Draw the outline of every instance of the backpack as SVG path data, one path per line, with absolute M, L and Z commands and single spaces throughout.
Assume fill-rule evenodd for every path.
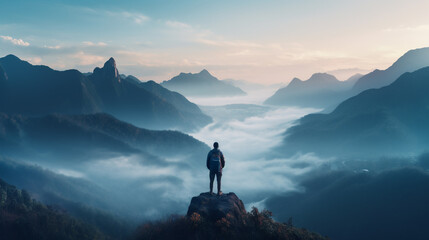
M 221 171 L 221 153 L 218 149 L 217 151 L 212 151 L 210 159 L 210 171 L 219 172 Z

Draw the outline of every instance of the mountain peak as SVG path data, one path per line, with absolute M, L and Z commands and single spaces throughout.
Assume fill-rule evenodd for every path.
M 390 68 L 400 67 L 404 65 L 408 67 L 408 65 L 416 64 L 416 63 L 420 62 L 424 64 L 424 66 L 427 66 L 423 63 L 425 62 L 424 60 L 428 58 L 429 54 L 429 47 L 427 47 L 423 48 L 413 49 L 408 51 L 397 60 Z M 411 71 L 418 70 L 413 68 L 414 69 L 407 69 L 407 71 Z
M 116 62 L 112 56 L 108 61 L 105 62 L 103 67 L 101 69 L 98 67 L 97 66 L 94 70 L 94 74 L 100 74 L 100 73 L 106 77 L 116 79 L 120 82 L 120 76 L 118 71 L 116 67 Z
M 210 75 L 211 77 L 211 74 L 205 69 L 204 69 L 198 74 L 203 75 Z
M 4 57 L 5 59 L 10 60 L 17 61 L 21 61 L 21 59 L 16 56 L 12 54 L 8 54 L 8 55 Z
M 326 73 L 315 73 L 306 81 L 335 81 L 339 81 L 336 77 L 330 74 Z
M 112 56 L 108 61 L 106 61 L 103 67 L 103 69 L 107 69 L 106 70 L 110 69 L 115 70 L 115 77 L 119 76 L 118 75 L 118 72 L 116 66 L 116 62 Z
M 116 63 L 114 58 L 112 57 L 109 58 L 109 59 L 105 64 L 106 67 L 106 64 L 116 67 Z
M 296 77 L 294 77 L 291 82 L 291 83 L 298 82 L 302 82 L 302 80 Z

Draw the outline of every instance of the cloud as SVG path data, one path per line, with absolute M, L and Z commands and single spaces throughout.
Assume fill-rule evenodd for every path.
M 36 65 L 40 65 L 42 63 L 42 59 L 39 57 L 35 57 L 27 59 L 30 63 Z
M 105 61 L 105 57 L 100 56 L 96 55 L 88 54 L 82 51 L 80 51 L 72 55 L 72 57 L 79 60 L 79 64 L 82 65 L 91 65 L 95 64 L 102 63 Z
M 187 34 L 191 34 L 191 41 L 199 43 L 210 46 L 229 47 L 263 47 L 264 45 L 248 41 L 240 41 L 242 40 L 235 41 L 231 41 L 222 39 L 219 35 L 216 35 L 212 32 L 208 30 L 199 28 L 200 27 L 195 27 L 183 22 L 167 20 L 165 21 L 165 25 L 171 28 L 183 31 L 186 30 Z
M 63 48 L 59 45 L 51 46 L 46 46 L 46 45 L 42 48 L 52 49 L 53 50 L 57 50 Z
M 84 44 L 82 45 L 89 46 L 107 46 L 107 43 L 103 42 L 97 42 L 86 41 L 82 42 Z
M 124 11 L 117 14 L 110 12 L 111 14 L 116 15 L 123 16 L 121 17 L 132 19 L 135 23 L 140 24 L 142 24 L 150 20 L 151 19 L 147 16 L 139 13 L 133 13 L 125 11 Z
M 95 15 L 105 17 L 112 17 L 126 19 L 132 20 L 134 23 L 138 24 L 142 24 L 150 20 L 151 19 L 150 17 L 140 13 L 136 12 L 124 11 L 118 10 L 96 9 L 88 7 L 80 6 L 75 6 L 65 5 L 63 6 L 73 11 L 77 11 L 77 12 L 91 15 Z
M 168 20 L 164 23 L 169 27 L 183 29 L 191 29 L 193 28 L 189 25 L 185 23 L 177 21 L 172 21 Z
M 0 36 L 3 40 L 7 41 L 15 45 L 21 46 L 25 46 L 25 47 L 30 45 L 30 43 L 23 41 L 25 40 L 20 39 L 16 39 L 10 36 Z
M 225 47 L 225 46 L 236 47 L 248 47 L 259 48 L 264 47 L 264 45 L 252 42 L 246 41 L 230 41 L 218 39 L 211 39 L 199 38 L 201 39 L 197 39 L 196 42 L 201 43 L 207 45 Z
M 387 28 L 382 31 L 387 32 L 429 32 L 429 24 L 422 24 L 424 25 L 408 26 L 403 26 L 393 27 Z
M 121 11 L 115 12 L 117 11 L 111 11 L 106 10 L 102 11 L 98 11 L 92 12 L 89 13 L 105 15 L 112 17 L 124 19 L 128 19 L 133 21 L 134 23 L 138 24 L 142 24 L 150 20 L 150 17 L 140 13 L 125 11 Z
M 271 149 L 279 144 L 283 139 L 282 134 L 287 128 L 293 125 L 295 120 L 311 112 L 317 111 L 313 109 L 285 108 L 270 108 L 255 110 L 256 106 L 252 105 L 238 105 L 236 106 L 206 107 L 202 109 L 214 118 L 214 123 L 191 135 L 209 145 L 216 141 L 220 142 L 220 147 L 224 154 L 226 159 L 226 167 L 224 171 L 224 179 L 225 189 L 232 189 L 239 194 L 246 200 L 246 196 L 254 194 L 259 195 L 264 192 L 282 192 L 296 190 L 295 178 L 308 173 L 319 166 L 327 162 L 332 161 L 332 159 L 323 159 L 313 154 L 297 155 L 290 158 L 275 158 L 271 157 Z

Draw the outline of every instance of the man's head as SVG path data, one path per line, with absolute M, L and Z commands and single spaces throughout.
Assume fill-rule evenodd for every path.
M 217 148 L 218 150 L 219 146 L 218 142 L 214 142 L 213 146 L 216 150 Z

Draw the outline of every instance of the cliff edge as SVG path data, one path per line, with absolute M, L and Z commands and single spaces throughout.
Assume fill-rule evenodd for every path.
M 236 194 L 232 192 L 218 196 L 219 195 L 213 195 L 207 192 L 208 193 L 202 193 L 198 196 L 193 197 L 189 206 L 187 214 L 188 217 L 191 217 L 193 213 L 197 213 L 204 218 L 212 221 L 216 221 L 223 218 L 233 218 L 241 222 L 246 214 L 246 211 L 243 202 L 238 198 Z
M 246 212 L 243 202 L 238 198 L 236 194 L 231 192 L 220 196 L 202 193 L 198 196 L 193 197 L 189 206 L 188 211 L 186 216 L 172 216 L 166 220 L 143 224 L 136 232 L 135 239 L 158 239 L 156 240 L 179 239 L 198 240 L 202 239 L 211 240 L 246 240 L 248 239 L 261 240 L 327 240 L 328 238 L 304 229 L 297 228 L 290 223 L 279 223 L 273 220 L 271 212 L 264 210 L 260 212 L 257 208 L 253 207 L 250 212 Z

